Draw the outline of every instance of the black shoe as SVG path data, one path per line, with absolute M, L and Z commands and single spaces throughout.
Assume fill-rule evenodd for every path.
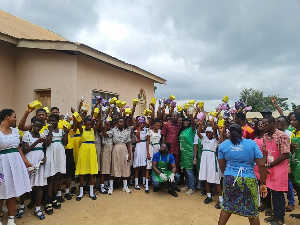
M 57 196 L 56 199 L 59 203 L 64 203 L 65 201 L 65 199 L 61 196 Z
M 207 197 L 204 201 L 205 204 L 210 204 L 208 203 L 212 202 L 212 198 Z
M 50 215 L 54 213 L 53 212 L 52 204 L 47 204 L 44 209 L 46 213 L 46 214 Z
M 35 205 L 35 203 L 34 202 L 30 202 L 27 206 L 28 209 L 33 209 Z
M 52 208 L 59 209 L 61 208 L 61 203 L 56 200 L 54 200 L 52 206 L 54 207 Z
M 172 189 L 168 189 L 168 193 L 175 197 L 178 197 L 178 194 L 176 193 L 177 192 Z
M 218 202 L 215 206 L 216 209 L 221 209 L 220 203 L 221 204 L 219 200 Z
M 75 195 L 76 193 L 76 187 L 72 187 L 70 193 L 70 195 Z
M 99 192 L 102 194 L 108 194 L 108 192 L 105 188 L 101 189 L 103 188 L 99 188 Z
M 82 197 L 78 196 L 76 197 L 76 201 L 80 201 L 81 200 L 83 196 Z
M 92 200 L 96 200 L 97 198 L 95 195 L 91 196 L 89 194 L 89 196 Z
M 205 189 L 204 188 L 201 192 L 201 196 L 203 196 L 207 195 L 207 193 Z
M 180 192 L 181 190 L 176 186 L 175 185 L 174 189 L 176 192 Z
M 291 219 L 292 218 L 296 218 L 300 219 L 300 214 L 290 214 Z
M 153 187 L 153 192 L 158 192 L 159 188 L 160 187 Z
M 272 216 L 270 217 L 268 217 L 264 219 L 264 222 L 269 223 L 276 220 L 276 218 Z
M 72 198 L 72 196 L 68 193 L 64 195 L 64 198 L 68 199 L 66 200 L 71 200 Z
M 149 194 L 149 190 L 145 190 L 145 193 L 148 194 Z

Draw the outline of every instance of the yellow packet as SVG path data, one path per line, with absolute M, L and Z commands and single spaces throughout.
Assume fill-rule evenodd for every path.
M 110 99 L 110 104 L 111 104 L 115 103 L 118 99 L 115 97 L 114 97 Z
M 64 128 L 65 126 L 67 129 L 71 129 L 71 125 L 68 121 L 64 120 L 62 120 L 62 124 Z
M 82 120 L 82 119 L 78 112 L 74 112 L 73 115 L 78 122 L 81 122 Z
M 49 114 L 50 112 L 49 108 L 47 107 L 42 108 L 46 111 L 46 114 Z
M 183 109 L 182 105 L 177 105 L 177 110 L 178 112 L 182 112 L 183 110 Z
M 124 108 L 126 105 L 127 104 L 126 101 L 122 101 L 121 104 L 121 108 Z
M 120 100 L 116 100 L 115 103 L 117 107 L 121 108 L 122 107 L 121 102 Z
M 150 105 L 153 105 L 153 107 L 156 103 L 157 99 L 153 97 L 151 101 Z
M 229 98 L 226 94 L 222 100 L 223 102 L 228 103 Z
M 187 103 L 190 105 L 194 105 L 196 101 L 197 100 L 191 100 Z
M 131 115 L 132 113 L 132 109 L 130 108 L 125 108 L 125 114 L 127 114 Z
M 133 99 L 133 106 L 136 106 L 138 103 L 138 99 Z
M 174 101 L 175 100 L 175 96 L 174 95 L 170 95 L 169 98 L 170 99 Z
M 40 101 L 36 100 L 32 102 L 27 105 L 32 109 L 38 109 L 42 107 L 42 103 Z
M 204 102 L 198 102 L 198 107 L 200 108 L 204 108 Z
M 209 114 L 210 115 L 215 117 L 217 113 L 212 111 L 210 111 Z
M 223 119 L 219 119 L 218 122 L 218 127 L 224 127 L 225 123 L 225 120 Z
M 185 103 L 184 105 L 184 109 L 187 110 L 188 110 L 190 104 L 189 103 Z
M 95 119 L 96 118 L 99 116 L 99 108 L 95 108 L 94 111 L 93 115 Z

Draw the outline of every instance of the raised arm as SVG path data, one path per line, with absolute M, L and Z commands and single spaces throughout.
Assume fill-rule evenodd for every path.
M 94 131 L 95 131 L 102 127 L 101 114 L 100 112 L 98 116 L 98 121 L 95 127 L 94 126 Z M 98 110 L 101 111 L 101 110 L 102 109 Z
M 280 115 L 284 115 L 284 112 L 283 111 L 277 102 L 275 97 L 273 96 L 271 96 L 271 100 L 275 107 L 279 113 Z
M 219 130 L 220 136 L 219 141 L 220 145 L 224 140 L 225 127 L 220 127 L 218 128 Z
M 78 112 L 82 111 L 81 110 L 82 105 L 83 103 L 83 99 L 81 98 L 78 108 Z
M 202 128 L 203 124 L 203 121 L 199 121 L 199 125 L 197 130 L 197 134 L 200 139 L 204 138 L 203 137 L 201 133 Z
M 29 125 L 25 125 L 26 121 L 26 118 L 27 120 L 29 114 L 34 110 L 28 106 L 27 107 L 27 108 L 22 117 L 19 123 L 18 128 L 23 131 L 31 130 L 32 126 L 31 124 Z
M 193 113 L 190 113 L 189 115 L 191 122 L 191 127 L 193 131 L 196 129 L 196 125 L 195 120 L 193 116 Z
M 162 115 L 161 105 L 159 104 L 157 111 L 157 118 L 160 118 L 158 119 L 163 120 Z
M 214 136 L 217 141 L 219 140 L 218 134 L 217 133 L 217 129 L 215 125 L 214 118 L 216 117 L 211 116 L 213 117 L 209 118 L 210 124 L 213 130 Z

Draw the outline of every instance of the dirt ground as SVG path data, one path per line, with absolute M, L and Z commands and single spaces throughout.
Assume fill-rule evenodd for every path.
M 207 224 L 205 225 L 217 224 L 220 211 L 214 208 L 217 201 L 217 196 L 214 197 L 214 201 L 207 205 L 203 203 L 205 196 L 201 196 L 199 191 L 189 197 L 184 192 L 180 192 L 178 198 L 174 198 L 163 189 L 156 193 L 152 193 L 152 186 L 149 194 L 145 194 L 143 188 L 138 191 L 131 187 L 132 193 L 128 195 L 120 189 L 114 190 L 113 195 L 104 195 L 98 194 L 98 199 L 94 201 L 85 195 L 80 202 L 76 202 L 75 198 L 62 204 L 62 208 L 54 211 L 54 214 L 50 216 L 46 215 L 46 219 L 40 222 L 31 210 L 27 209 L 22 219 L 15 219 L 16 225 L 27 224 L 59 225 L 94 224 L 115 224 L 122 225 L 149 224 L 153 225 L 158 224 L 171 224 L 180 225 Z M 238 225 L 249 224 L 248 219 L 240 216 L 232 215 L 228 223 L 230 225 Z M 286 224 L 291 225 L 300 224 L 300 219 L 293 219 L 289 217 L 290 213 L 286 213 Z M 300 206 L 296 204 L 296 209 L 291 213 L 300 213 Z M 262 221 L 265 217 L 263 212 L 260 215 L 261 224 L 267 224 Z M 6 215 L 4 215 L 3 224 L 7 223 Z M 27 199 L 25 204 L 29 204 Z

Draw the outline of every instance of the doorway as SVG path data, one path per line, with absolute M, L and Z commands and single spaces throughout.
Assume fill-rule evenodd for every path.
M 51 89 L 38 89 L 36 90 L 35 91 L 35 99 L 40 101 L 42 103 L 42 107 L 48 107 L 50 111 L 51 107 Z

